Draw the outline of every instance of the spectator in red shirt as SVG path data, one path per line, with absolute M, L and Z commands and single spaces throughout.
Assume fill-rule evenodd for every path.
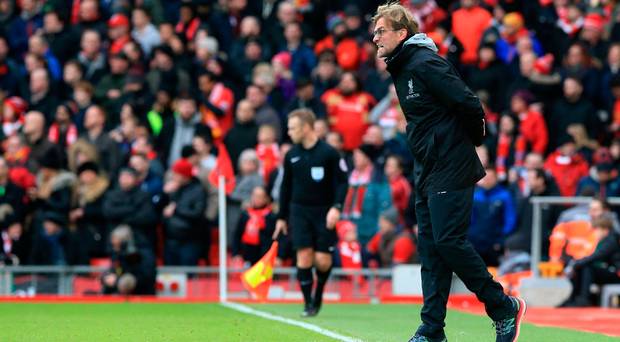
M 267 184 L 269 179 L 269 175 L 277 168 L 281 160 L 281 157 L 278 144 L 277 144 L 275 128 L 269 125 L 260 125 L 258 133 L 258 143 L 255 150 L 260 163 L 260 172 L 263 178 L 265 184 Z
M 360 146 L 362 142 L 362 138 L 368 127 L 369 123 L 369 111 L 373 108 L 376 103 L 375 99 L 368 93 L 361 91 L 361 85 L 357 76 L 351 72 L 345 72 L 342 76 L 340 82 L 337 87 L 329 90 L 324 93 L 321 99 L 326 105 L 328 116 L 332 129 L 341 134 L 344 139 L 344 150 L 351 151 Z
M 576 152 L 576 146 L 572 138 L 567 138 L 558 148 L 556 151 L 549 155 L 545 162 L 544 166 L 545 170 L 551 174 L 557 184 L 562 196 L 573 196 L 576 192 L 578 183 L 581 179 L 589 174 L 589 167 L 588 163 L 581 155 Z
M 199 109 L 202 115 L 202 122 L 210 128 L 214 138 L 217 142 L 224 137 L 233 124 L 234 118 L 233 112 L 234 102 L 234 93 L 222 83 L 217 80 L 216 76 L 211 72 L 207 71 L 202 73 L 198 77 L 198 86 L 200 90 L 199 98 L 200 102 Z
M 110 45 L 109 50 L 110 55 L 115 55 L 122 51 L 124 45 L 128 43 L 131 39 L 130 32 L 130 23 L 128 17 L 123 14 L 114 14 L 108 21 L 108 35 L 111 41 Z
M 357 228 L 355 224 L 347 220 L 341 220 L 336 225 L 337 232 L 339 241 L 337 247 L 340 259 L 340 262 L 343 269 L 362 269 L 361 248 L 359 241 L 357 239 Z
M 402 4 L 410 10 L 414 18 L 418 23 L 421 32 L 430 32 L 434 31 L 438 24 L 446 18 L 447 14 L 442 8 L 438 6 L 435 0 L 411 0 L 409 1 L 401 1 Z
M 3 101 L 2 124 L 2 133 L 6 136 L 11 136 L 18 133 L 21 129 L 24 121 L 24 113 L 27 111 L 28 103 L 21 98 L 16 96 L 7 98 Z
M 330 34 L 316 44 L 314 50 L 315 54 L 318 55 L 327 49 L 335 51 L 338 64 L 345 70 L 354 70 L 359 66 L 361 55 L 361 53 L 359 45 L 355 38 L 350 34 L 343 18 L 339 15 L 335 15 L 327 20 L 327 27 Z
M 404 223 L 404 213 L 408 205 L 412 190 L 411 186 L 407 179 L 403 175 L 403 163 L 402 158 L 396 155 L 389 155 L 385 163 L 384 172 L 385 174 L 390 186 L 392 197 L 392 201 L 399 214 L 399 223 Z
M 376 256 L 379 260 L 382 267 L 390 267 L 394 265 L 401 264 L 413 263 L 415 257 L 416 247 L 411 233 L 405 230 L 401 231 L 398 229 L 399 225 L 398 211 L 394 207 L 390 207 L 381 214 L 379 218 L 379 230 L 368 243 L 366 247 L 368 252 Z
M 532 106 L 530 105 L 534 102 L 534 98 L 533 94 L 526 90 L 519 90 L 513 94 L 511 101 L 511 111 L 518 116 L 520 122 L 519 127 L 519 133 L 525 140 L 529 146 L 529 150 L 540 154 L 544 154 L 546 150 L 548 142 L 548 133 L 546 124 L 543 115 Z
M 477 53 L 480 42 L 484 32 L 491 23 L 492 17 L 490 13 L 485 9 L 478 5 L 478 0 L 460 0 L 461 8 L 452 13 L 452 30 L 454 34 L 463 45 L 464 51 L 461 57 L 461 62 L 465 64 L 474 64 L 477 60 Z

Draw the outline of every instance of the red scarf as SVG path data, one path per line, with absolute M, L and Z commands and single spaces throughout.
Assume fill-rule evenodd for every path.
M 496 163 L 496 170 L 500 179 L 506 179 L 508 168 L 507 162 L 513 142 L 513 137 L 504 133 L 500 133 L 498 139 Z M 522 166 L 526 150 L 526 141 L 521 135 L 517 135 L 514 145 L 515 152 L 514 159 L 515 157 L 514 166 Z
M 373 169 L 372 165 L 365 170 L 361 171 L 357 170 L 353 170 L 349 179 L 349 185 L 343 209 L 343 218 L 361 218 L 362 206 L 367 187 L 371 179 Z
M 184 23 L 180 21 L 177 24 L 175 28 L 175 32 L 178 34 L 183 34 L 181 33 L 185 32 L 185 36 L 188 41 L 192 41 L 199 28 L 201 23 L 199 18 L 194 18 L 188 23 Z
M 3 250 L 4 254 L 11 255 L 12 250 L 12 246 L 13 242 L 6 231 L 3 231 L 1 234 L 3 242 Z
M 571 38 L 575 36 L 580 30 L 584 24 L 584 20 L 583 16 L 579 18 L 573 22 L 569 21 L 568 16 L 568 7 L 559 7 L 555 9 L 558 16 L 557 25 L 561 30 Z
M 70 124 L 66 133 L 65 142 L 66 146 L 70 146 L 77 140 L 78 136 L 78 132 L 76 127 L 74 124 Z M 53 143 L 58 144 L 60 137 L 60 131 L 59 126 L 56 122 L 50 126 L 48 136 L 48 140 Z
M 11 122 L 12 121 L 7 121 L 3 122 L 2 127 L 4 135 L 8 137 L 18 133 L 21 129 L 24 123 L 20 120 L 17 121 Z
M 616 125 L 620 126 L 620 99 L 619 99 L 615 101 L 613 106 L 612 123 Z M 619 131 L 615 134 L 617 138 L 620 134 L 620 131 Z
M 214 139 L 218 141 L 224 137 L 233 125 L 233 113 L 232 111 L 234 99 L 234 95 L 230 89 L 226 88 L 223 84 L 218 82 L 215 85 L 208 96 L 208 101 L 221 110 L 225 114 L 221 117 L 219 117 L 210 109 L 204 105 L 200 105 L 200 111 L 202 114 L 202 119 L 203 123 L 210 127 Z
M 280 162 L 280 153 L 279 148 L 277 142 L 269 145 L 259 143 L 256 147 L 256 152 L 261 165 L 261 173 L 263 177 L 265 184 L 267 184 L 269 179 L 269 175 L 277 168 Z
M 30 153 L 30 147 L 25 146 L 14 152 L 5 152 L 4 157 L 10 167 L 13 168 L 17 166 L 25 166 L 28 161 Z
M 266 227 L 266 222 L 265 218 L 271 211 L 271 206 L 266 206 L 268 207 L 258 209 L 254 208 L 248 208 L 247 211 L 249 218 L 246 223 L 244 231 L 242 237 L 242 243 L 249 245 L 258 246 L 260 242 L 260 231 Z
M 341 260 L 342 268 L 347 269 L 362 269 L 361 256 L 361 247 L 358 241 L 340 241 L 338 244 L 338 249 L 340 256 Z
M 562 18 L 558 19 L 557 26 L 566 34 L 570 37 L 572 38 L 573 37 L 579 32 L 583 25 L 584 21 L 585 20 L 581 17 L 574 22 L 571 22 L 566 19 Z

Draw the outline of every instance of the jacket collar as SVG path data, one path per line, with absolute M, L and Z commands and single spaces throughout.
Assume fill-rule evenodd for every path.
M 384 59 L 387 65 L 387 70 L 391 73 L 397 72 L 409 59 L 410 57 L 417 48 L 426 48 L 436 53 L 438 50 L 433 41 L 425 33 L 416 33 L 403 40 L 392 52 L 392 53 Z

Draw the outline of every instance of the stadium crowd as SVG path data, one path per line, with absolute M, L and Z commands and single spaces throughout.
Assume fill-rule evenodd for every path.
M 356 268 L 415 262 L 414 185 L 410 182 L 412 159 L 407 147 L 406 124 L 383 60 L 377 58 L 369 20 L 380 1 L 201 0 L 193 1 L 0 0 L 0 95 L 2 119 L 0 173 L 0 225 L 3 243 L 0 252 L 4 263 L 37 264 L 89 264 L 94 257 L 122 258 L 124 250 L 138 251 L 146 264 L 193 265 L 209 260 L 217 224 L 217 176 L 225 176 L 230 250 L 236 265 L 254 262 L 270 247 L 282 174 L 282 161 L 291 144 L 286 132 L 287 113 L 298 108 L 309 108 L 318 116 L 314 127 L 321 138 L 340 151 L 349 169 L 349 187 L 338 230 L 339 241 L 335 255 L 341 267 Z M 453 63 L 482 101 L 486 113 L 487 139 L 477 150 L 488 174 L 475 190 L 470 239 L 489 266 L 501 264 L 509 271 L 526 264 L 531 244 L 532 196 L 597 196 L 602 199 L 620 194 L 620 7 L 614 1 L 562 0 L 515 1 L 507 0 L 402 0 L 445 58 Z M 542 212 L 544 254 L 566 263 L 591 254 L 603 238 L 590 223 L 607 211 L 615 224 L 607 232 L 617 238 L 617 221 L 603 199 L 600 210 L 575 207 L 573 216 L 559 213 L 566 207 L 548 206 Z M 293 257 L 285 236 L 281 237 L 280 263 Z M 585 227 L 553 229 L 557 223 L 585 220 Z M 617 254 L 602 261 L 620 266 Z M 582 244 L 577 254 L 570 246 Z

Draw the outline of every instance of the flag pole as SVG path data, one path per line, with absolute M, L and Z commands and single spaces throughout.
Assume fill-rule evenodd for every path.
M 219 182 L 218 190 L 219 232 L 219 292 L 220 302 L 227 302 L 227 248 L 226 215 L 226 200 L 225 177 L 220 174 L 218 178 Z

